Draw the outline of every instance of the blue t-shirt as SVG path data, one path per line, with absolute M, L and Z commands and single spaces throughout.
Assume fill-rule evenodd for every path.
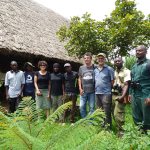
M 104 65 L 103 69 L 101 71 L 97 66 L 94 71 L 95 77 L 95 94 L 111 94 L 112 86 L 112 82 L 110 81 L 114 80 L 114 72 L 113 68 L 109 67 L 111 66 Z
M 24 87 L 23 92 L 26 96 L 27 93 L 33 93 L 35 89 L 34 84 L 34 72 L 24 72 L 25 79 L 25 83 Z

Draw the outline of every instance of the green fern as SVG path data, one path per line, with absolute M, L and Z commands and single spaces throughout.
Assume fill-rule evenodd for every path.
M 35 108 L 35 102 L 26 96 L 20 104 L 18 110 L 13 114 L 8 115 L 0 112 L 0 149 L 9 150 L 11 149 L 16 150 L 76 150 L 92 150 L 90 149 L 97 150 L 97 149 L 104 150 L 121 150 L 119 149 L 126 150 L 133 149 L 140 150 L 149 150 L 150 144 L 150 134 L 146 135 L 142 135 L 138 130 L 133 123 L 126 123 L 125 128 L 124 126 L 125 132 L 123 138 L 118 138 L 113 132 L 109 132 L 100 126 L 101 125 L 105 116 L 103 111 L 99 109 L 95 111 L 92 115 L 90 115 L 85 118 L 78 121 L 72 127 L 69 123 L 63 126 L 57 121 L 61 119 L 64 112 L 69 108 L 71 108 L 71 102 L 66 103 L 60 107 L 50 116 L 46 120 L 42 122 L 38 122 L 38 115 L 39 111 Z M 130 119 L 130 110 L 127 114 Z M 127 121 L 131 121 L 129 118 Z M 130 107 L 127 108 L 130 109 Z

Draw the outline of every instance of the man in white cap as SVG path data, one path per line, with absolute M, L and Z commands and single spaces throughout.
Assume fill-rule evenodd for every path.
M 104 121 L 104 127 L 107 123 L 111 128 L 112 121 L 111 116 L 112 96 L 111 93 L 114 80 L 114 73 L 113 69 L 109 66 L 105 64 L 106 59 L 106 55 L 104 53 L 100 53 L 97 55 L 97 59 L 98 65 L 95 69 L 94 71 L 95 77 L 95 88 L 96 100 L 96 104 L 97 108 L 102 108 L 104 111 L 106 115 L 106 117 Z
M 78 77 L 78 73 L 74 71 L 72 71 L 72 68 L 70 63 L 66 63 L 64 66 L 66 72 L 64 74 L 64 89 L 65 93 L 64 98 L 64 103 L 69 102 L 67 101 L 72 101 L 72 105 L 70 118 L 70 122 L 73 123 L 74 123 L 75 119 L 74 121 L 74 117 L 76 109 L 77 93 L 77 87 L 78 89 L 77 83 Z M 68 112 L 65 112 L 64 117 L 64 122 L 66 118 L 66 113 Z

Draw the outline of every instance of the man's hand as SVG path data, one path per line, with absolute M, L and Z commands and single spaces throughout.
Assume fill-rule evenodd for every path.
M 122 96 L 119 96 L 115 98 L 115 101 L 117 101 L 121 103 L 125 102 L 124 101 L 124 97 L 123 99 Z
M 8 100 L 10 98 L 9 95 L 6 95 L 6 100 Z
M 80 91 L 80 95 L 82 96 L 84 92 L 83 89 L 78 90 Z
M 146 98 L 145 100 L 145 104 L 149 106 L 150 106 L 150 98 Z
M 131 102 L 132 98 L 131 100 L 131 95 L 128 96 L 128 100 L 131 104 Z

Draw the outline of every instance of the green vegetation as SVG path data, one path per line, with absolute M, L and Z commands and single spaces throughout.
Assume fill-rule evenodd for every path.
M 109 56 L 108 58 L 112 59 L 119 55 L 121 56 L 125 56 L 129 54 L 130 50 L 136 47 L 137 45 L 142 44 L 147 45 L 145 46 L 150 46 L 150 15 L 146 16 L 140 11 L 136 10 L 136 5 L 134 1 L 122 0 L 116 0 L 116 4 L 115 2 L 116 7 L 109 16 L 108 16 L 102 21 L 97 21 L 91 18 L 89 13 L 85 13 L 81 18 L 77 16 L 71 18 L 69 26 L 62 26 L 57 33 L 58 36 L 61 42 L 65 42 L 65 47 L 68 51 L 70 55 L 74 55 L 80 57 L 86 52 L 88 51 L 95 55 L 100 52 L 104 52 Z
M 107 129 L 100 127 L 103 121 L 104 113 L 100 110 L 96 110 L 92 115 L 85 118 L 78 120 L 72 127 L 69 123 L 64 126 L 57 122 L 62 116 L 63 112 L 67 109 L 71 107 L 71 102 L 67 103 L 58 108 L 48 119 L 42 121 L 42 116 L 38 116 L 39 112 L 35 108 L 35 103 L 29 98 L 24 98 L 19 107 L 17 111 L 13 114 L 6 114 L 5 110 L 0 107 L 0 149 L 7 150 L 68 150 L 99 150 L 97 149 L 104 150 L 149 150 L 150 144 L 150 134 L 146 135 L 145 134 L 141 134 L 137 127 L 133 123 L 131 113 L 130 104 L 126 108 L 127 112 L 126 119 L 125 132 L 122 138 L 117 137 L 115 133 L 115 122 L 113 131 L 107 131 Z
M 125 62 L 124 66 L 130 70 L 131 70 L 132 66 L 136 63 L 137 59 L 135 56 L 128 56 L 130 57 L 125 57 Z

